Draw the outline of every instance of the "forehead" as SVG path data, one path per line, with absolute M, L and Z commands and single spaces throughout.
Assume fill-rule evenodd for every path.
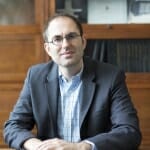
M 50 22 L 49 27 L 48 25 L 47 33 L 49 37 L 52 37 L 56 35 L 65 35 L 71 32 L 75 32 L 79 33 L 79 29 L 77 27 L 76 23 L 71 19 L 67 17 L 60 17 L 56 18 Z

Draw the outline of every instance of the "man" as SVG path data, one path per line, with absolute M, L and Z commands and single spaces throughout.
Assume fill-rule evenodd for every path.
M 19 98 L 11 114 L 9 119 L 5 124 L 4 133 L 5 141 L 13 148 L 19 149 L 23 148 L 29 150 L 79 150 L 132 150 L 137 149 L 141 141 L 141 137 L 137 115 L 129 95 L 125 82 L 125 77 L 124 73 L 115 67 L 109 64 L 102 63 L 83 57 L 85 46 L 86 48 L 86 40 L 83 34 L 81 25 L 75 17 L 65 14 L 59 14 L 50 19 L 44 31 L 44 36 L 45 42 L 44 46 L 47 54 L 51 57 L 52 61 L 34 66 L 29 69 L 24 85 Z M 30 133 L 33 128 L 36 124 L 37 131 L 37 135 Z

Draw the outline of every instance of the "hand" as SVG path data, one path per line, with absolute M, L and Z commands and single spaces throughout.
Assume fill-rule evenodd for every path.
M 43 142 L 42 141 L 36 138 L 31 138 L 27 140 L 26 140 L 23 145 L 23 148 L 26 150 L 36 150 L 38 146 L 41 146 L 39 145 Z
M 55 139 L 44 140 L 46 141 L 41 141 L 37 142 L 35 146 L 33 146 L 33 142 L 32 141 L 32 145 L 34 149 L 31 150 L 80 150 L 78 149 L 83 150 L 91 150 L 91 145 L 85 142 L 73 143 L 62 140 L 63 139 L 53 138 Z M 31 149 L 26 149 L 29 150 Z

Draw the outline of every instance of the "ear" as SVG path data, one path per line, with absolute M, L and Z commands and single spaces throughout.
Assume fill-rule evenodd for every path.
M 82 36 L 83 48 L 84 49 L 85 49 L 87 44 L 87 41 L 84 35 Z
M 49 44 L 48 43 L 44 43 L 44 48 L 47 54 L 49 55 L 50 47 L 49 49 Z

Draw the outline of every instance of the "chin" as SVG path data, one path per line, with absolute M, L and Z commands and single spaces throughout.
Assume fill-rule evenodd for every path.
M 68 61 L 70 62 L 63 63 L 63 65 L 61 66 L 67 67 L 71 67 L 75 65 L 76 63 L 72 61 Z

